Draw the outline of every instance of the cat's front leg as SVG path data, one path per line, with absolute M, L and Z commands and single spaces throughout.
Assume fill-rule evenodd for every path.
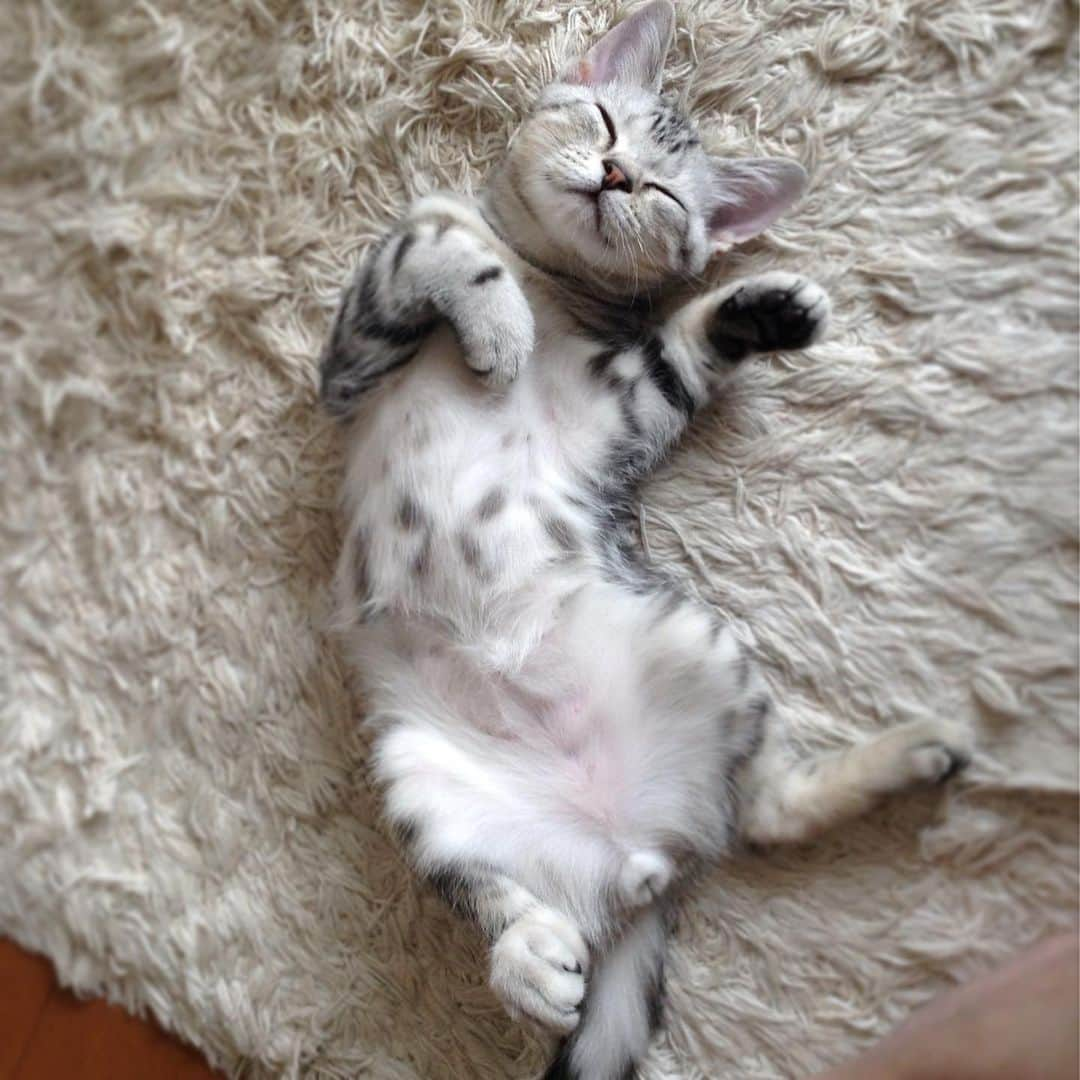
M 827 295 L 819 285 L 800 275 L 776 271 L 741 280 L 693 300 L 675 313 L 664 328 L 664 340 L 670 357 L 688 384 L 697 383 L 715 387 L 729 376 L 741 361 L 756 354 L 805 348 L 822 339 L 828 327 L 830 305 Z
M 321 396 L 326 407 L 338 416 L 349 416 L 361 396 L 376 385 L 381 378 L 410 361 L 441 318 L 450 323 L 459 339 L 466 364 L 485 382 L 494 387 L 510 383 L 531 354 L 534 342 L 534 324 L 530 307 L 510 269 L 486 237 L 487 227 L 469 207 L 449 198 L 433 196 L 419 201 L 402 223 L 369 248 L 344 293 L 321 363 Z

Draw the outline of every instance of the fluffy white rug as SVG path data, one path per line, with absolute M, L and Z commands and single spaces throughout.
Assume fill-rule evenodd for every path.
M 37 1 L 8 6 L 0 42 L 2 445 L 3 709 L 0 730 L 0 930 L 51 956 L 64 983 L 152 1013 L 233 1073 L 391 1079 L 528 1077 L 547 1056 L 544 1042 L 509 1023 L 485 988 L 481 947 L 408 877 L 381 826 L 364 770 L 365 746 L 338 652 L 323 630 L 338 530 L 339 441 L 315 408 L 315 357 L 341 280 L 360 249 L 416 192 L 475 184 L 555 61 L 614 20 L 617 4 L 530 0 Z M 677 562 L 711 603 L 754 624 L 800 739 L 821 746 L 921 715 L 945 712 L 978 728 L 981 756 L 955 790 L 903 799 L 812 850 L 748 856 L 710 876 L 682 915 L 667 1026 L 646 1077 L 794 1077 L 866 1043 L 950 982 L 1075 917 L 1077 900 L 1077 351 L 1075 6 L 1052 0 L 712 0 L 683 6 L 669 76 L 722 147 L 797 155 L 814 173 L 811 195 L 770 239 L 732 261 L 740 269 L 778 266 L 811 271 L 833 290 L 836 333 L 811 355 L 751 369 L 738 396 L 707 420 L 649 492 L 645 522 L 653 556 Z

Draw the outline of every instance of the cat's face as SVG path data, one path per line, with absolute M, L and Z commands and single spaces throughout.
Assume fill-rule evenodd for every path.
M 674 12 L 668 0 L 656 0 L 616 26 L 542 94 L 533 112 L 512 140 L 497 182 L 509 192 L 518 239 L 544 260 L 630 287 L 647 287 L 676 276 L 701 273 L 712 254 L 759 233 L 801 193 L 806 176 L 796 163 L 773 159 L 725 161 L 706 154 L 690 121 L 658 93 L 662 64 L 674 31 Z
M 705 200 L 710 180 L 708 159 L 690 123 L 672 106 L 647 90 L 613 84 L 592 86 L 561 83 L 547 88 L 534 112 L 518 132 L 508 153 L 509 168 L 524 202 L 551 241 L 588 265 L 621 277 L 650 281 L 682 272 L 698 272 L 704 267 L 709 250 Z

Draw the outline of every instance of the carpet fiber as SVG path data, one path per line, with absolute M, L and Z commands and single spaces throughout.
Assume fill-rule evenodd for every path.
M 409 878 L 378 819 L 357 704 L 327 624 L 342 444 L 315 406 L 315 358 L 342 280 L 359 251 L 418 192 L 475 186 L 554 64 L 611 23 L 617 4 L 530 0 L 142 0 L 33 0 L 8 6 L 0 42 L 0 235 L 2 690 L 0 721 L 0 931 L 51 957 L 63 983 L 153 1014 L 234 1074 L 393 1079 L 528 1078 L 547 1056 L 545 1040 L 508 1022 L 485 986 L 481 945 Z M 651 556 L 675 565 L 709 603 L 754 625 L 774 686 L 802 744 L 828 747 L 905 720 L 945 713 L 978 730 L 979 759 L 954 789 L 898 800 L 812 849 L 749 854 L 708 876 L 680 917 L 667 1026 L 644 1077 L 794 1077 L 868 1042 L 949 983 L 1077 915 L 1077 289 L 1075 4 L 1037 0 L 711 0 L 682 6 L 668 75 L 720 148 L 798 156 L 813 174 L 809 196 L 769 237 L 730 260 L 728 270 L 795 269 L 816 275 L 835 297 L 835 332 L 812 353 L 749 368 L 737 394 L 706 418 L 647 492 L 644 524 Z

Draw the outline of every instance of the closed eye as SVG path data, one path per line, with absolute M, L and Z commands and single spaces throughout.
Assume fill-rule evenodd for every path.
M 676 197 L 673 193 L 664 186 L 651 182 L 646 182 L 641 187 L 653 189 L 661 193 L 674 202 L 686 213 L 686 208 L 682 201 Z
M 614 147 L 617 140 L 617 134 L 614 124 L 610 115 L 603 105 L 596 103 L 609 136 L 610 140 L 609 150 Z

